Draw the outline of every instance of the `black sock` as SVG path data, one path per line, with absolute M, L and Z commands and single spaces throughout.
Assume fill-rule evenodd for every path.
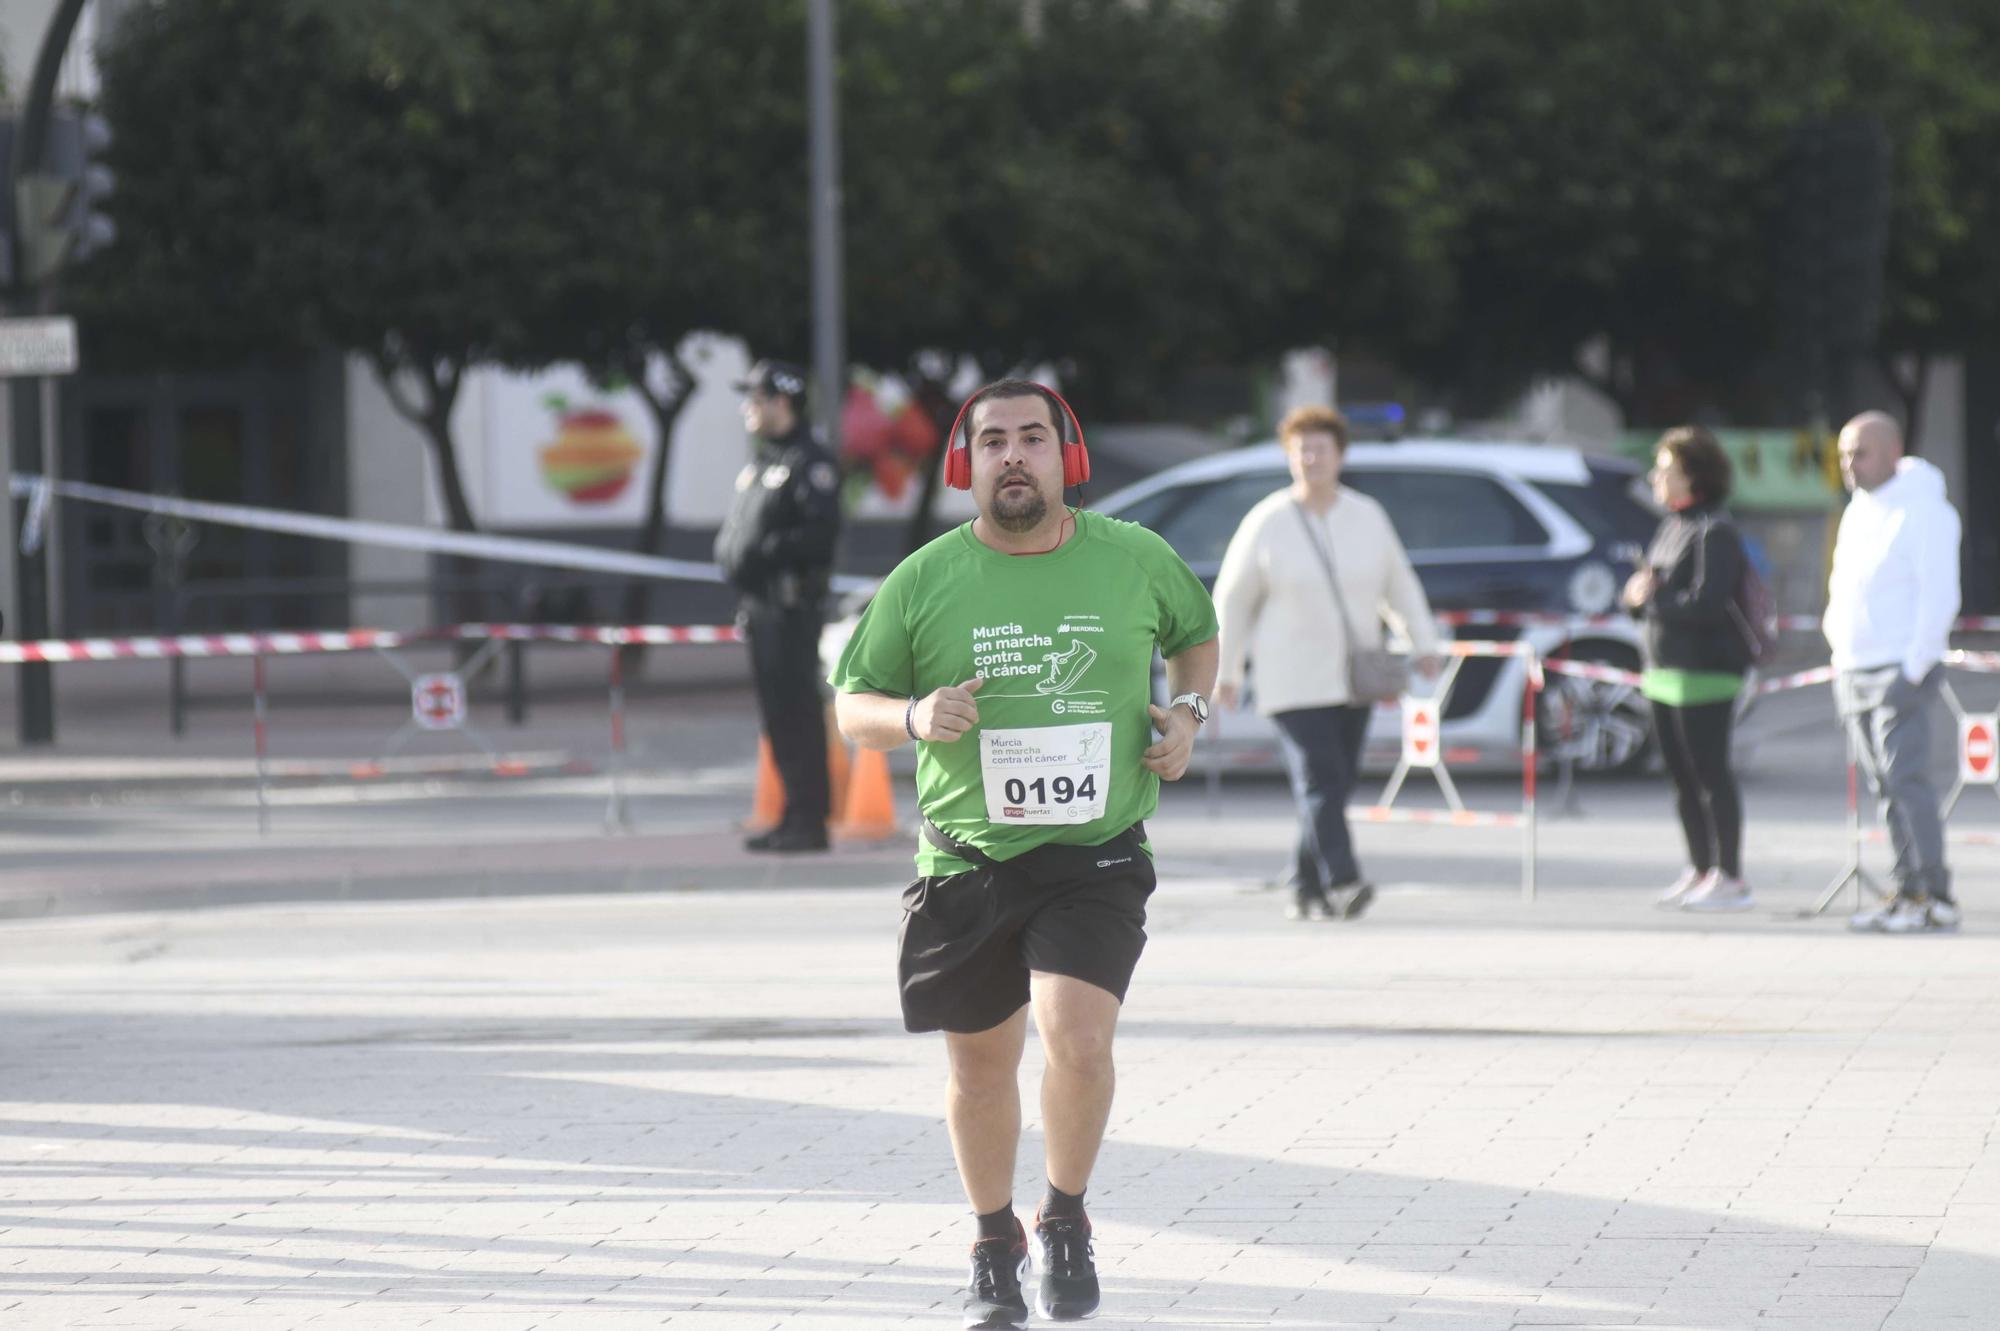
M 1081 1218 L 1084 1214 L 1083 1191 L 1073 1194 L 1063 1192 L 1050 1182 L 1039 1213 L 1042 1219 L 1058 1217 Z
M 1019 1223 L 1013 1211 L 1011 1200 L 1000 1208 L 990 1213 L 976 1214 L 979 1240 L 1004 1239 L 1011 1242 L 1020 1235 Z

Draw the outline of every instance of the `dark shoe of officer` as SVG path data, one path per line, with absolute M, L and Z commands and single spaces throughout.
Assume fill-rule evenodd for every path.
M 747 838 L 744 843 L 745 849 L 754 852 L 789 853 L 826 851 L 830 847 L 825 827 L 795 826 L 780 825 L 760 834 Z
M 1041 1274 L 1037 1304 L 1041 1316 L 1054 1321 L 1082 1320 L 1094 1316 L 1100 1304 L 1100 1288 L 1094 1261 L 1091 1225 L 1087 1218 L 1080 1215 L 1039 1217 L 1034 1231 L 1039 1255 L 1036 1264 Z
M 1016 1221 L 1016 1237 L 984 1239 L 974 1242 L 971 1252 L 971 1267 L 962 1325 L 967 1328 L 1020 1328 L 1026 1325 L 1029 1313 L 1022 1287 L 1022 1277 L 1029 1261 L 1025 1236 Z

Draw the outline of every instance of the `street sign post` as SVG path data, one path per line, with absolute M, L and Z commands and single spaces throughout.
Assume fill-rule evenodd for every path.
M 0 318 L 0 379 L 71 374 L 78 368 L 77 335 L 75 320 L 67 316 L 30 318 Z

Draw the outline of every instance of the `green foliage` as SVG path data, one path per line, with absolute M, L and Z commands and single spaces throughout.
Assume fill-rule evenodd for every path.
M 1890 252 L 1888 305 L 1883 333 L 1885 351 L 1931 353 L 1991 344 L 2000 326 L 2000 253 L 1992 243 L 2000 233 L 2000 84 L 1992 76 L 2000 61 L 2000 8 L 1983 0 L 1935 0 L 1922 9 L 1930 25 L 1912 83 L 1917 102 L 1903 145 L 1893 218 L 1895 241 Z
M 850 351 L 859 362 L 905 370 L 933 351 L 973 357 L 988 373 L 1055 360 L 1099 411 L 1143 411 L 1148 391 L 1201 365 L 1252 363 L 1306 342 L 1373 352 L 1419 370 L 1463 408 L 1489 407 L 1538 376 L 1571 372 L 1586 342 L 1609 348 L 1599 379 L 1637 421 L 1755 399 L 1784 331 L 1777 312 L 1787 148 L 1801 126 L 1858 111 L 1885 125 L 1894 148 L 1884 349 L 1928 351 L 1982 337 L 2000 317 L 1995 168 L 2000 161 L 2000 7 L 1983 0 L 1684 0 L 1665 5 L 1543 0 L 846 0 L 839 6 Z M 570 362 L 638 382 L 647 358 L 703 328 L 742 335 L 761 353 L 803 355 L 809 307 L 803 0 L 164 0 L 135 9 L 104 64 L 121 241 L 84 270 L 78 290 L 98 363 L 186 364 L 328 344 L 366 355 L 422 398 L 407 405 L 432 424 L 468 364 Z
M 1774 275 L 1788 238 L 1781 227 L 1784 154 L 1798 127 L 1844 113 L 1864 112 L 1884 122 L 1895 150 L 1891 241 L 1901 261 L 1922 267 L 1951 224 L 1937 173 L 1935 35 L 1899 0 L 1690 0 L 1668 5 L 1619 5 L 1580 0 L 1445 0 L 1456 74 L 1447 110 L 1465 212 L 1451 245 L 1460 298 L 1450 335 L 1429 347 L 1428 364 L 1474 405 L 1485 405 L 1536 375 L 1568 371 L 1578 346 L 1601 336 L 1613 355 L 1602 386 L 1637 415 L 1681 416 L 1705 390 L 1711 401 L 1767 363 L 1776 340 Z

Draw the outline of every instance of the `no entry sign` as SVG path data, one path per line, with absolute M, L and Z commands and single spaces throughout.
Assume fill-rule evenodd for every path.
M 416 724 L 423 729 L 441 731 L 461 728 L 465 719 L 466 697 L 463 679 L 455 673 L 435 673 L 417 676 L 412 683 L 413 717 Z
M 1996 752 L 1996 742 L 2000 742 L 2000 713 L 1964 715 L 1960 718 L 1958 755 L 1961 782 L 1965 784 L 2000 784 L 2000 752 Z

